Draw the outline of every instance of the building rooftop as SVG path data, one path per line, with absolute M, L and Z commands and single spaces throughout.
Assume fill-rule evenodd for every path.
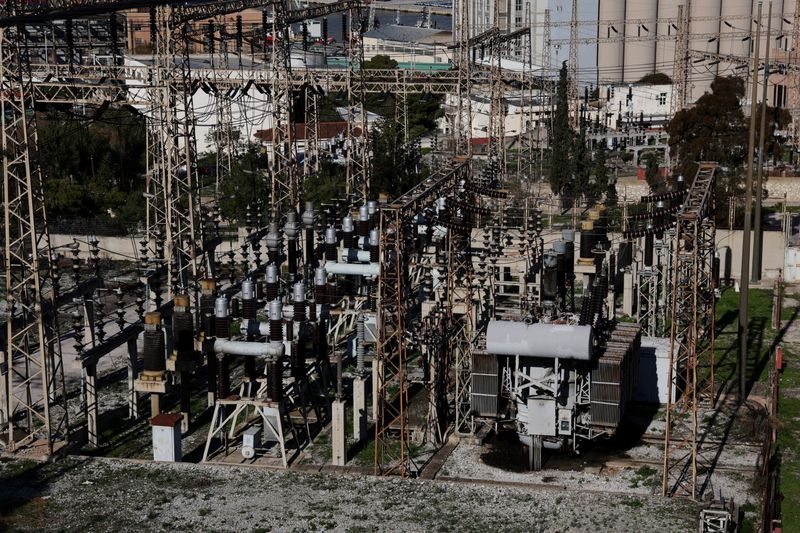
M 449 43 L 452 39 L 452 33 L 447 30 L 390 24 L 384 24 L 365 33 L 363 37 L 391 41 L 417 43 Z

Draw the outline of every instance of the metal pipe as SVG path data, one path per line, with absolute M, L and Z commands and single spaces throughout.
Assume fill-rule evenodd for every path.
M 340 256 L 344 262 L 349 263 L 370 263 L 370 252 L 353 248 L 345 248 L 340 250 Z
M 355 275 L 367 277 L 376 277 L 379 273 L 379 264 L 377 263 L 362 264 L 352 263 L 338 263 L 328 262 L 325 266 L 326 271 L 330 274 L 337 275 Z
M 214 351 L 218 354 L 222 354 L 254 357 L 258 356 L 273 357 L 282 357 L 286 351 L 283 342 L 268 342 L 270 343 L 256 342 L 238 341 L 223 339 L 217 339 L 214 343 Z

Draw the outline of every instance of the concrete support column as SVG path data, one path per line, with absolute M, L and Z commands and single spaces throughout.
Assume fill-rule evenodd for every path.
M 97 424 L 98 420 L 98 409 L 96 383 L 96 364 L 91 364 L 86 367 L 85 377 L 86 387 L 86 397 L 85 412 L 87 424 L 87 438 L 89 446 L 97 447 L 99 443 L 98 428 Z
M 181 422 L 181 432 L 184 434 L 188 433 L 189 429 L 191 395 L 191 373 L 186 371 L 182 371 L 179 373 L 180 379 L 180 403 L 182 419 Z
M 623 276 L 623 294 L 622 313 L 628 316 L 633 316 L 634 311 L 633 306 L 634 300 L 633 273 L 627 270 L 626 270 Z
M 356 377 L 353 381 L 353 418 L 353 434 L 354 442 L 359 442 L 366 437 L 367 420 L 366 401 L 366 394 L 367 380 L 362 377 Z
M 160 414 L 160 394 L 156 393 L 151 393 L 150 395 L 151 413 L 151 417 L 154 417 Z
M 133 338 L 127 342 L 128 352 L 128 366 L 127 370 L 128 386 L 128 400 L 129 418 L 134 420 L 139 418 L 138 408 L 139 394 L 135 389 L 135 382 L 138 376 L 137 367 L 138 369 L 138 355 L 136 339 Z
M 344 466 L 346 463 L 346 454 L 347 450 L 346 443 L 346 405 L 344 400 L 335 400 L 332 404 L 332 428 L 331 432 L 332 444 L 332 464 L 338 466 Z

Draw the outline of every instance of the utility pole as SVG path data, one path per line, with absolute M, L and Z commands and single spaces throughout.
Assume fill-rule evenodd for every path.
M 770 71 L 770 49 L 772 6 L 772 1 L 769 1 L 767 32 L 764 68 L 764 81 L 762 91 L 759 143 L 755 206 L 755 218 L 753 256 L 753 267 L 750 280 L 754 283 L 761 281 L 762 263 L 762 250 L 763 244 L 762 237 L 761 216 L 763 181 L 763 172 L 766 126 L 766 116 L 767 100 Z M 751 113 L 754 114 L 755 107 L 753 104 Z
M 759 64 L 762 8 L 762 2 L 758 2 L 756 25 L 756 43 L 752 66 L 751 112 L 750 122 L 745 200 L 744 227 L 743 235 L 740 282 L 739 323 L 738 327 L 739 349 L 739 358 L 737 369 L 739 401 L 744 402 L 746 391 L 746 377 L 748 346 L 748 302 L 750 258 L 753 172 L 755 140 L 755 115 L 754 110 L 757 97 L 758 81 L 757 77 Z

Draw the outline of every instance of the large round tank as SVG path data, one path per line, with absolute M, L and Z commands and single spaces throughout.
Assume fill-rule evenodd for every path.
M 784 10 L 784 0 L 772 0 L 772 10 L 771 33 L 770 37 L 766 36 L 768 14 L 769 10 L 768 6 L 769 2 L 764 2 L 762 9 L 762 18 L 763 22 L 762 31 L 761 49 L 760 52 L 763 59 L 766 52 L 766 47 L 769 43 L 770 49 L 770 56 L 774 59 L 776 50 L 783 44 L 782 40 L 778 41 L 775 39 L 785 31 L 787 35 L 791 35 L 791 25 L 786 25 L 783 21 L 783 17 L 790 21 L 793 19 L 786 17 Z M 794 3 L 794 0 L 790 0 L 786 2 L 787 6 Z M 752 12 L 757 13 L 757 7 L 754 7 Z
M 598 39 L 614 39 L 610 42 L 598 42 L 597 57 L 598 78 L 601 83 L 618 83 L 622 81 L 623 77 L 624 51 L 624 43 L 623 38 L 625 29 L 623 23 L 614 23 L 614 21 L 622 21 L 625 17 L 625 0 L 600 0 L 598 10 Z
M 593 334 L 592 327 L 587 325 L 545 324 L 546 323 L 527 324 L 523 322 L 493 320 L 488 323 L 486 338 L 486 351 L 491 354 L 502 355 L 517 355 L 531 357 L 572 359 L 586 361 L 591 360 L 593 349 Z
M 692 2 L 691 7 L 691 15 L 690 34 L 698 37 L 690 40 L 689 45 L 690 50 L 714 53 L 719 53 L 719 38 L 708 41 L 719 34 L 719 19 L 721 11 L 721 0 L 705 0 L 701 2 Z M 695 64 L 692 63 L 690 74 L 690 81 L 687 94 L 690 103 L 695 101 L 706 92 L 710 92 L 710 86 L 718 72 L 718 64 L 711 64 L 707 62 Z
M 793 25 L 786 22 L 788 21 L 793 23 L 795 14 L 795 3 L 790 0 L 786 0 L 784 4 L 782 23 L 782 30 L 781 32 L 784 36 L 780 43 L 780 48 L 785 51 L 790 51 L 794 46 L 792 42 Z
M 657 30 L 656 17 L 657 19 L 658 0 L 631 0 L 627 2 L 625 15 L 624 74 L 623 81 L 627 83 L 634 83 L 644 76 L 654 71 L 656 58 L 656 40 L 643 40 L 655 37 Z
M 673 78 L 673 66 L 675 62 L 675 38 L 677 34 L 676 26 L 674 22 L 669 22 L 676 20 L 678 15 L 678 6 L 679 2 L 675 0 L 658 0 L 658 14 L 659 21 L 657 32 L 659 39 L 656 45 L 656 70 Z
M 743 41 L 741 36 L 731 36 L 741 33 L 743 29 L 747 29 L 751 26 L 747 19 L 741 17 L 751 17 L 753 5 L 752 0 L 725 0 L 722 4 L 721 10 L 720 33 L 720 41 L 719 50 L 721 54 L 726 54 L 745 57 L 749 56 L 750 52 L 751 40 Z M 726 68 L 726 64 L 719 69 L 723 72 L 731 72 L 730 68 Z

